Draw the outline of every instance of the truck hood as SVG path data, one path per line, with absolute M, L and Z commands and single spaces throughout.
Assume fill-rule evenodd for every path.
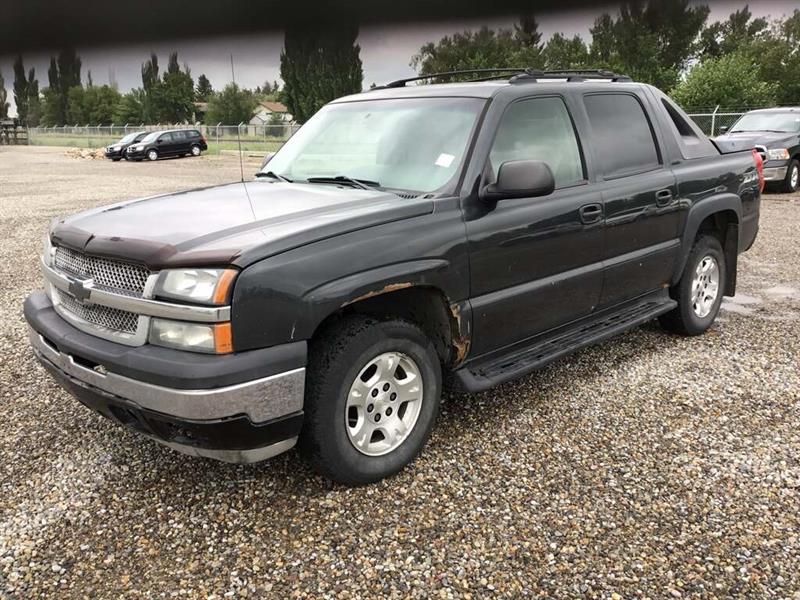
M 797 135 L 784 132 L 768 132 L 744 131 L 728 133 L 714 138 L 714 141 L 723 153 L 752 149 L 757 145 L 773 148 L 790 147 L 796 144 L 798 139 Z
M 153 270 L 181 266 L 245 266 L 266 257 L 325 238 L 389 222 L 427 214 L 433 211 L 433 200 L 423 198 L 405 199 L 391 193 L 324 184 L 295 184 L 266 181 L 250 181 L 124 202 L 83 212 L 57 221 L 51 229 L 53 243 L 95 255 L 143 263 Z

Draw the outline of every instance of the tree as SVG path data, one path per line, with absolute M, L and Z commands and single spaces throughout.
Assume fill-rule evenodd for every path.
M 685 110 L 710 108 L 717 106 L 741 108 L 773 105 L 776 100 L 779 85 L 760 80 L 757 66 L 751 57 L 742 53 L 734 53 L 719 58 L 706 60 L 694 68 L 680 84 L 672 91 L 672 96 Z
M 18 55 L 13 64 L 14 77 L 13 88 L 13 92 L 19 121 L 24 124 L 27 124 L 28 104 L 29 104 L 28 97 L 28 82 L 23 62 L 22 56 Z
M 35 68 L 30 68 L 28 72 L 27 91 L 27 98 L 28 104 L 27 108 L 26 125 L 31 127 L 35 127 L 39 125 L 41 118 L 42 111 L 41 102 L 39 94 L 39 83 L 35 76 Z
M 738 51 L 747 49 L 755 41 L 769 32 L 769 22 L 763 18 L 753 18 L 748 5 L 741 9 L 730 14 L 729 18 L 723 22 L 716 22 L 706 27 L 701 33 L 699 45 L 699 55 L 701 59 L 710 58 L 715 58 Z
M 66 124 L 67 114 L 68 96 L 71 89 L 81 85 L 81 59 L 73 49 L 66 49 L 59 52 L 58 57 L 51 56 L 50 65 L 48 71 L 48 77 L 49 87 L 44 90 L 44 103 L 42 109 L 42 121 L 49 126 Z
M 513 31 L 508 29 L 492 30 L 485 26 L 475 31 L 468 30 L 441 38 L 437 43 L 430 42 L 421 47 L 418 53 L 412 57 L 410 64 L 420 75 L 460 70 L 519 67 L 539 68 L 543 66 L 541 38 L 535 18 L 524 15 Z M 469 79 L 474 77 L 467 76 L 460 79 Z
M 204 102 L 208 101 L 209 97 L 214 93 L 212 86 L 209 80 L 205 74 L 201 74 L 198 78 L 195 93 L 196 100 Z
M 136 88 L 121 97 L 115 108 L 113 116 L 113 122 L 121 124 L 133 124 L 144 123 L 146 120 L 145 114 L 146 92 L 141 88 Z
M 621 5 L 619 16 L 615 19 L 606 13 L 598 17 L 591 30 L 592 40 L 590 51 L 590 62 L 597 67 L 607 68 L 627 74 L 638 80 L 668 90 L 674 86 L 694 53 L 696 40 L 708 17 L 709 9 L 704 5 L 689 7 L 689 0 L 628 0 Z
M 182 122 L 189 122 L 194 114 L 194 104 L 195 97 L 194 82 L 189 69 L 186 65 L 181 69 L 177 62 L 177 53 L 173 53 L 170 58 L 170 62 L 167 71 L 163 76 L 163 79 L 156 88 L 155 112 L 159 121 L 175 123 Z
M 4 79 L 0 71 L 0 119 L 4 119 L 8 117 L 8 112 L 10 104 L 7 101 L 7 92 L 5 88 L 5 84 Z
M 248 122 L 252 117 L 257 105 L 257 100 L 254 94 L 249 90 L 241 88 L 234 83 L 229 83 L 222 91 L 211 96 L 208 102 L 208 109 L 205 116 L 205 124 L 212 124 L 221 123 L 231 125 L 237 125 L 243 122 Z
M 67 92 L 66 117 L 66 123 L 71 124 L 82 125 L 88 123 L 85 107 L 85 92 L 82 86 L 74 86 Z
M 589 50 L 586 44 L 580 36 L 576 35 L 570 39 L 560 33 L 554 33 L 545 46 L 542 52 L 543 61 L 545 68 L 549 70 L 568 69 L 583 69 L 590 68 Z
M 297 121 L 303 123 L 326 103 L 340 96 L 360 92 L 362 88 L 363 74 L 359 45 L 355 43 L 359 32 L 357 22 L 350 22 L 311 27 L 306 24 L 290 26 L 285 33 L 284 47 L 281 53 L 281 77 L 284 81 L 283 100 Z

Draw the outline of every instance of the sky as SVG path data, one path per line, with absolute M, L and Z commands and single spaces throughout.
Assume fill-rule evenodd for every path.
M 170 51 L 178 51 L 179 60 L 188 64 L 195 79 L 202 73 L 206 74 L 215 89 L 220 89 L 231 81 L 230 55 L 233 54 L 236 82 L 241 86 L 253 88 L 267 81 L 279 80 L 279 59 L 283 41 L 282 33 L 269 33 L 158 43 L 131 44 L 119 47 L 77 49 L 83 63 L 82 77 L 85 84 L 89 70 L 96 85 L 106 84 L 115 79 L 122 93 L 141 85 L 141 65 L 153 51 L 158 54 L 163 73 Z M 516 16 L 486 20 L 442 22 L 407 25 L 362 26 L 358 40 L 364 72 L 364 87 L 414 75 L 410 60 L 423 44 L 455 32 L 487 25 L 491 28 L 513 27 Z M 590 41 L 589 30 L 597 16 L 603 12 L 616 12 L 616 4 L 599 5 L 595 8 L 536 14 L 544 42 L 556 31 L 570 36 L 577 34 Z M 779 17 L 790 14 L 798 7 L 797 0 L 750 1 L 750 10 L 756 16 Z M 691 4 L 708 4 L 711 10 L 709 22 L 726 19 L 729 14 L 748 3 L 732 0 L 699 0 Z M 24 56 L 25 68 L 35 67 L 41 89 L 47 86 L 48 53 Z M 12 92 L 13 76 L 13 56 L 0 56 L 0 72 L 4 77 L 12 114 L 16 113 Z

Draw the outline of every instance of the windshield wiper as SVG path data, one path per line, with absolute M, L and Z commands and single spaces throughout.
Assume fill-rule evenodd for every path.
M 266 172 L 257 172 L 254 176 L 258 178 L 261 177 L 268 177 L 279 180 L 279 181 L 287 183 L 292 183 L 292 180 L 285 177 L 272 171 L 268 171 Z
M 379 182 L 362 179 L 357 179 L 344 175 L 339 175 L 335 176 L 330 176 L 308 177 L 307 180 L 308 183 L 345 183 L 361 189 L 375 191 L 375 188 L 380 186 Z

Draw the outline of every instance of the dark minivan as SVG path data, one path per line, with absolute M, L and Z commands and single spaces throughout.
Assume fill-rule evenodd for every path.
M 127 147 L 126 156 L 129 160 L 141 160 L 146 159 L 154 161 L 164 157 L 187 156 L 187 155 L 198 156 L 208 148 L 206 140 L 197 129 L 180 129 L 172 130 L 151 132 L 138 143 Z
M 143 130 L 142 132 L 133 132 L 126 135 L 117 142 L 107 147 L 105 152 L 105 156 L 115 162 L 119 161 L 124 158 L 126 158 L 126 151 L 129 146 L 141 141 L 149 133 Z

